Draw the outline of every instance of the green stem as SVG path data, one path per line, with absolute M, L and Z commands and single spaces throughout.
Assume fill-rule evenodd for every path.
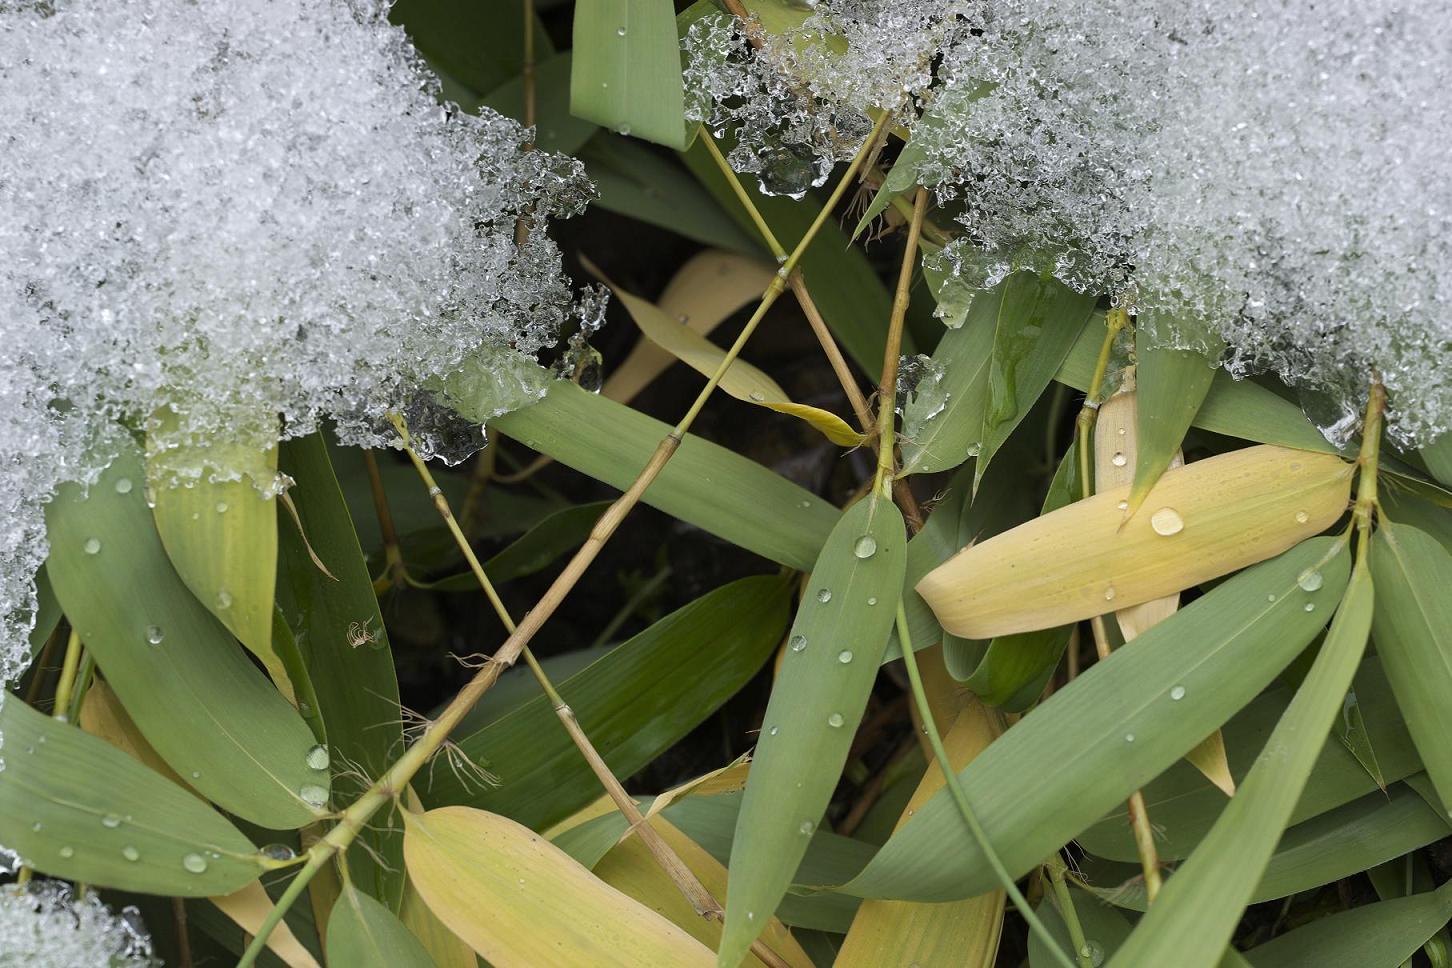
M 1033 933 L 1038 937 L 1062 968 L 1076 968 L 1019 890 L 990 842 L 969 801 L 945 748 L 931 711 L 913 650 L 905 609 L 899 601 L 896 621 L 903 657 L 913 696 L 936 761 L 960 813 L 1004 890 Z
M 926 211 L 927 191 L 919 186 L 914 196 L 913 211 L 889 320 L 877 405 L 878 460 L 873 485 L 875 491 L 891 498 L 891 482 L 895 477 L 895 412 L 897 375 L 905 317 L 909 305 L 912 274 L 917 260 L 918 243 Z
M 78 632 L 73 627 L 69 634 L 60 674 L 55 691 L 53 703 L 53 718 L 62 721 L 69 721 L 71 699 L 75 690 L 82 650 L 82 643 Z
M 1074 952 L 1080 968 L 1094 968 L 1091 952 L 1065 879 L 1066 866 L 1061 856 L 1056 852 L 1046 863 L 1057 907 L 1066 925 Z
M 702 125 L 699 135 L 700 140 L 705 144 L 709 153 L 767 245 L 778 262 L 784 262 L 787 257 L 787 252 L 777 239 L 763 216 L 748 193 L 735 172 L 722 154 L 708 130 Z

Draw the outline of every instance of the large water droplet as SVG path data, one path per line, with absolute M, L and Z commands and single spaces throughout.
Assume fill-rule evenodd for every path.
M 832 713 L 827 720 L 828 725 L 834 728 L 839 728 L 844 725 L 844 717 L 839 713 Z
M 1183 699 L 1186 693 L 1186 689 L 1181 685 L 1176 685 L 1170 690 L 1169 694 L 1170 700 L 1177 701 Z
M 1151 526 L 1156 533 L 1162 536 L 1170 536 L 1181 532 L 1184 527 L 1184 521 L 1180 514 L 1172 507 L 1162 507 L 1154 512 L 1151 517 Z
M 875 596 L 867 598 L 867 606 L 875 606 L 878 604 L 878 600 Z
M 182 865 L 184 869 L 192 873 L 200 874 L 206 871 L 208 866 L 207 860 L 201 855 L 197 853 L 187 853 L 182 860 Z
M 864 535 L 858 538 L 854 546 L 854 552 L 855 556 L 861 559 L 866 559 L 871 557 L 876 553 L 877 547 L 876 539 L 871 535 Z
M 838 659 L 841 664 L 848 664 L 852 662 L 854 655 L 852 651 L 848 650 L 839 651 Z
M 101 549 L 101 541 L 95 537 L 91 537 L 86 539 L 83 545 L 83 551 L 89 555 L 97 555 Z
M 289 845 L 278 843 L 263 846 L 259 852 L 266 859 L 277 862 L 289 862 L 295 859 L 296 855 L 293 849 Z
M 117 479 L 114 485 L 114 490 L 119 494 L 129 494 L 133 489 L 133 483 L 129 478 L 124 477 Z
M 305 803 L 314 808 L 321 808 L 326 804 L 328 796 L 326 789 L 316 784 L 304 784 L 299 790 L 299 796 Z
M 807 644 L 807 640 L 805 636 L 801 634 L 796 634 L 791 636 L 789 643 L 790 647 L 793 652 L 800 652 L 804 650 Z
M 816 597 L 817 601 L 824 604 L 830 602 L 833 593 L 827 588 L 822 588 L 817 592 Z
M 314 745 L 308 752 L 306 756 L 306 763 L 311 769 L 318 770 L 324 770 L 328 768 L 330 763 L 330 757 L 328 749 L 322 745 Z
M 1127 463 L 1127 456 L 1122 452 L 1117 452 L 1112 456 L 1111 461 L 1112 465 L 1116 467 L 1124 467 Z
M 1302 590 L 1309 592 L 1313 592 L 1321 588 L 1323 584 L 1323 576 L 1319 571 L 1312 569 L 1305 570 L 1298 576 L 1297 583 Z
M 108 813 L 101 818 L 101 824 L 105 827 L 112 829 L 118 828 L 122 822 L 122 818 L 117 815 Z
M 124 859 L 130 862 L 137 862 L 140 858 L 140 852 L 136 847 L 129 845 L 122 848 L 121 853 Z
M 1099 968 L 1103 963 L 1105 955 L 1104 949 L 1097 941 L 1091 939 L 1086 940 L 1080 951 L 1081 956 L 1089 961 L 1093 968 Z
M 161 644 L 164 638 L 164 631 L 160 626 L 152 625 L 145 630 L 146 641 L 153 646 Z

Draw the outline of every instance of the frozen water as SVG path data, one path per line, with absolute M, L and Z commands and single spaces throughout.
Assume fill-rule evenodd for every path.
M 380 3 L 319 0 L 231 1 L 0 2 L 0 457 L 0 680 L 17 675 L 33 600 L 31 577 L 46 553 L 40 507 L 62 480 L 92 480 L 109 458 L 117 434 L 147 430 L 153 448 L 184 450 L 215 441 L 260 449 L 279 435 L 305 435 L 330 420 L 346 443 L 392 444 L 386 413 L 412 407 L 465 360 L 484 352 L 504 360 L 500 412 L 544 392 L 524 376 L 539 349 L 553 345 L 576 310 L 556 246 L 542 229 L 515 243 L 515 223 L 575 214 L 590 197 L 580 164 L 562 156 L 521 150 L 529 133 L 488 109 L 475 117 L 438 101 L 438 85 Z
M 36 879 L 24 888 L 9 884 L 0 889 L 0 950 L 6 963 L 43 968 L 151 968 L 161 963 L 153 957 L 150 940 L 135 908 L 125 908 L 118 914 L 111 912 L 94 893 L 77 900 L 66 885 Z

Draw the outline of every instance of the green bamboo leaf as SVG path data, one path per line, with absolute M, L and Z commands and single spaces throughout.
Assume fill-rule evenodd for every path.
M 1200 352 L 1156 345 L 1146 332 L 1146 321 L 1142 316 L 1140 327 L 1136 329 L 1137 449 L 1133 483 L 1128 500 L 1131 514 L 1139 507 L 1161 475 L 1170 466 L 1213 383 L 1219 361 Z M 1176 320 L 1176 326 L 1188 325 Z
M 904 432 L 901 444 L 903 462 L 902 475 L 932 473 L 955 468 L 978 452 L 987 404 L 990 362 L 996 325 L 1003 303 L 1006 282 L 975 297 L 961 326 L 945 333 L 932 354 L 932 366 L 938 374 L 940 396 L 946 396 L 937 412 L 925 411 L 915 399 L 904 408 Z
M 1070 888 L 1069 892 L 1084 935 L 1083 955 L 1088 958 L 1091 964 L 1098 965 L 1115 952 L 1130 934 L 1131 926 L 1121 913 L 1092 894 L 1075 888 Z M 1038 906 L 1038 914 L 1058 942 L 1062 951 L 1074 951 L 1068 930 L 1057 904 L 1046 901 Z M 1058 965 L 1058 960 L 1047 949 L 1037 934 L 1030 932 L 1028 939 L 1029 968 L 1045 968 Z
M 1344 697 L 1341 715 L 1333 727 L 1333 733 L 1364 768 L 1379 788 L 1385 791 L 1387 785 L 1378 762 L 1374 745 L 1370 738 L 1354 686 Z
M 780 640 L 786 622 L 787 586 L 777 575 L 742 579 L 714 591 L 666 617 L 557 686 L 574 711 L 580 723 L 617 775 L 631 776 L 704 720 L 757 672 Z M 428 804 L 465 803 L 507 815 L 538 830 L 565 818 L 600 795 L 598 782 L 578 753 L 545 697 L 541 696 L 467 736 L 455 737 L 461 752 L 498 775 L 498 787 L 472 788 L 446 767 L 429 770 L 418 785 Z
M 368 572 L 321 433 L 284 442 L 281 452 L 282 468 L 297 482 L 290 492 L 308 542 L 333 577 L 319 571 L 298 528 L 287 520 L 282 528 L 278 596 L 280 611 L 296 635 L 335 762 L 352 766 L 335 777 L 335 800 L 349 803 L 363 791 L 368 778 L 382 775 L 402 745 L 397 681 L 393 659 Z M 394 817 L 379 815 L 360 835 L 368 849 L 348 852 L 350 872 L 359 887 L 393 907 L 402 895 L 402 832 Z
M 808 581 L 806 595 L 791 629 L 788 648 L 769 701 L 738 821 L 730 864 L 731 884 L 718 964 L 736 967 L 777 908 L 835 789 L 876 675 L 899 600 L 905 568 L 906 538 L 901 515 L 891 501 L 872 494 L 847 510 L 827 540 Z
M 1377 648 L 1410 733 L 1445 808 L 1452 808 L 1452 751 L 1447 742 L 1448 731 L 1452 729 L 1452 711 L 1446 699 L 1452 687 L 1452 595 L 1452 554 L 1428 534 L 1410 526 L 1383 520 L 1371 550 L 1371 561 L 1379 590 L 1374 629 Z
M 37 656 L 47 640 L 56 629 L 62 617 L 62 611 L 56 598 L 45 568 L 42 566 L 37 572 L 35 578 L 37 605 L 35 613 L 35 621 L 28 638 L 32 660 Z
M 1400 968 L 1452 917 L 1452 883 L 1436 890 L 1396 899 L 1369 904 L 1315 920 L 1248 951 L 1245 956 L 1255 968 Z
M 844 351 L 873 382 L 880 379 L 885 343 L 885 322 L 891 310 L 891 296 L 860 247 L 850 245 L 847 235 L 830 219 L 822 227 L 798 264 L 818 309 Z M 821 213 L 821 203 L 811 194 L 800 200 L 760 194 L 752 184 L 741 185 L 781 244 L 789 250 L 799 242 Z M 756 230 L 732 189 L 704 146 L 697 144 L 681 156 L 688 168 L 716 199 L 726 213 L 756 239 Z M 901 353 L 912 356 L 916 351 L 911 334 L 904 332 Z M 732 145 L 722 141 L 721 150 L 728 153 Z
M 1337 453 L 1295 404 L 1251 380 L 1236 380 L 1223 370 L 1215 374 L 1209 390 L 1194 417 L 1193 425 L 1212 432 L 1247 440 L 1327 453 Z M 1058 381 L 1081 391 L 1087 391 L 1104 334 L 1095 327 L 1088 327 L 1067 356 L 1055 377 Z
M 434 968 L 434 962 L 425 949 L 409 930 L 388 908 L 351 885 L 345 885 L 329 916 L 326 934 L 327 960 L 330 965 L 388 968 Z
M 1309 540 L 1282 555 L 1241 572 L 1091 668 L 1030 713 L 959 774 L 962 783 L 992 843 L 1011 873 L 1022 874 L 1177 760 L 1246 703 L 1315 636 L 1344 585 L 1347 557 L 1344 544 L 1324 538 Z M 860 896 L 929 901 L 955 899 L 992 889 L 997 883 L 949 797 L 940 794 L 899 830 L 862 874 L 840 890 Z M 1319 571 L 1324 583 L 1310 591 L 1297 581 L 1307 571 Z
M 537 65 L 534 76 L 535 92 L 534 144 L 540 150 L 573 155 L 600 129 L 595 123 L 572 116 L 569 107 L 569 96 L 572 55 L 567 52 L 544 59 Z M 493 89 L 483 100 L 483 105 L 524 123 L 524 76 L 520 74 Z
M 295 698 L 284 664 L 273 647 L 271 637 L 277 565 L 277 502 L 271 491 L 276 487 L 277 451 L 275 447 L 263 454 L 240 452 L 234 446 L 165 452 L 149 460 L 147 470 L 157 531 L 178 575 L 192 592 L 261 662 L 284 695 Z M 213 471 L 218 468 L 247 468 L 238 480 L 213 480 Z M 177 468 L 203 468 L 200 478 L 183 483 L 173 480 Z
M 583 543 L 595 524 L 611 502 L 602 501 L 566 507 L 549 515 L 484 563 L 483 568 L 493 583 L 499 584 L 543 570 L 564 554 Z M 479 582 L 471 570 L 420 586 L 437 591 L 479 592 Z
M 0 700 L 0 727 L 5 743 L 5 768 L 0 773 L 0 841 L 36 870 L 52 876 L 128 891 L 192 897 L 230 893 L 258 877 L 265 870 L 260 855 L 246 837 L 211 807 L 110 744 L 67 723 L 47 717 L 11 695 Z
M 164 759 L 199 792 L 234 814 L 271 829 L 289 829 L 314 821 L 328 799 L 329 774 L 307 763 L 314 739 L 306 724 L 238 647 L 231 633 L 190 593 L 167 557 L 143 494 L 144 468 L 136 449 L 123 452 L 88 490 L 72 484 L 61 488 L 45 513 L 51 549 L 48 572 L 63 608 L 141 732 Z
M 771 560 L 802 570 L 809 569 L 839 513 L 827 502 L 751 460 L 697 437 L 686 435 L 676 453 L 644 495 L 643 502 Z M 493 419 L 490 426 L 587 475 L 622 489 L 629 487 L 671 428 L 626 406 L 586 392 L 571 384 L 557 382 L 539 404 Z
M 1355 568 L 1330 629 L 1313 666 L 1252 769 L 1205 840 L 1168 881 L 1160 895 L 1110 964 L 1127 966 L 1173 963 L 1187 967 L 1216 965 L 1285 828 L 1360 661 L 1370 631 L 1374 599 L 1372 579 L 1364 560 Z
M 573 56 L 570 90 L 570 113 L 616 131 L 675 148 L 687 147 L 680 49 L 673 4 L 666 0 L 598 0 L 576 6 L 573 29 Z
M 1089 322 L 1097 297 L 1078 293 L 1054 279 L 1045 279 L 1029 272 L 1019 272 L 1005 279 L 998 311 L 988 378 L 987 403 L 976 453 L 975 491 L 995 453 L 1030 410 L 1059 369 Z
M 485 7 L 470 0 L 400 0 L 388 10 L 391 21 L 404 27 L 417 50 L 425 56 L 444 82 L 444 97 L 468 106 L 521 72 L 523 66 L 524 8 L 523 4 L 504 4 Z M 533 27 L 536 58 L 543 60 L 554 52 L 548 33 L 536 15 Z
M 1420 453 L 1433 477 L 1445 487 L 1452 488 L 1452 433 L 1446 433 L 1434 442 L 1420 449 Z

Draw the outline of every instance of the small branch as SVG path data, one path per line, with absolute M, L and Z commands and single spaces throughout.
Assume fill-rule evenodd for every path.
M 884 483 L 895 479 L 895 418 L 896 384 L 905 316 L 909 305 L 912 275 L 916 264 L 918 243 L 926 210 L 927 191 L 919 186 L 914 195 L 913 212 L 892 306 L 884 352 L 884 359 L 878 393 L 878 464 L 873 488 L 887 492 Z
M 1368 554 L 1374 520 L 1379 506 L 1378 500 L 1377 477 L 1379 465 L 1379 452 L 1383 418 L 1386 402 L 1385 389 L 1378 377 L 1374 376 L 1369 392 L 1363 425 L 1361 446 L 1358 458 L 1359 471 L 1357 495 L 1353 516 L 1360 538 L 1358 555 Z
M 726 175 L 727 181 L 778 263 L 785 262 L 788 253 L 777 239 L 763 216 L 727 161 L 721 153 L 709 131 L 703 126 L 699 135 L 719 169 Z
M 1096 968 L 1079 918 L 1065 880 L 1066 865 L 1057 851 L 1046 863 L 1052 887 L 1054 899 L 1067 928 L 1079 968 Z
M 370 484 L 370 491 L 384 546 L 386 566 L 384 574 L 380 580 L 384 583 L 385 589 L 374 588 L 376 592 L 407 583 L 408 575 L 378 464 L 371 450 L 363 449 L 363 456 Z
M 78 633 L 73 627 L 69 634 L 63 661 L 52 704 L 52 715 L 54 719 L 64 722 L 69 721 L 71 702 L 76 687 L 81 660 L 82 644 Z

